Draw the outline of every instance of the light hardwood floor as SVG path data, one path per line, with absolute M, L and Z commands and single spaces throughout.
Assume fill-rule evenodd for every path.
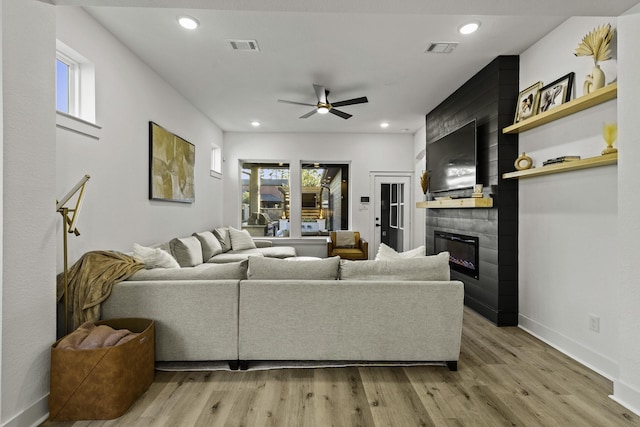
M 640 426 L 640 418 L 607 397 L 613 392 L 611 382 L 515 327 L 497 328 L 474 312 L 465 308 L 462 346 L 458 372 L 451 372 L 443 366 L 393 367 L 362 367 L 231 372 L 227 371 L 201 372 L 157 372 L 154 383 L 126 414 L 114 421 L 45 422 L 44 427 L 61 427 L 153 426 L 160 427 L 205 426 L 292 426 L 350 426 L 566 426 Z

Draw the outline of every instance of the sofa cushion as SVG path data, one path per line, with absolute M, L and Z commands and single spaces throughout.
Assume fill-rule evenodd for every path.
M 449 256 L 449 252 L 442 252 L 437 255 L 415 258 L 388 260 L 377 260 L 359 261 L 341 260 L 340 267 L 340 280 L 376 280 L 380 281 L 395 280 L 420 281 L 450 281 Z
M 257 248 L 251 236 L 247 230 L 239 230 L 229 226 L 228 230 L 230 238 L 232 250 L 237 251 L 242 250 L 253 249 Z
M 296 261 L 292 258 L 287 260 L 274 258 L 252 256 L 249 259 L 248 280 L 283 280 L 292 279 L 297 280 L 301 279 L 310 280 L 334 280 L 338 278 L 340 258 L 336 257 L 313 260 Z
M 203 263 L 203 258 L 202 247 L 199 240 L 193 236 L 181 238 L 175 238 L 170 241 L 171 251 L 181 267 L 192 267 Z
M 271 247 L 263 247 L 258 249 L 265 257 L 276 258 L 285 258 L 296 257 L 297 253 L 295 247 L 287 246 L 275 246 Z
M 213 235 L 217 238 L 221 245 L 223 253 L 231 250 L 231 242 L 229 232 L 227 227 L 221 227 L 213 230 Z
M 144 263 L 145 269 L 162 268 L 179 268 L 180 266 L 170 253 L 160 248 L 153 248 L 142 246 L 136 243 L 133 246 L 133 257 L 138 260 Z
M 222 246 L 218 240 L 211 231 L 203 231 L 205 232 L 195 233 L 192 235 L 197 238 L 200 242 L 202 250 L 203 261 L 207 261 L 212 257 L 221 253 L 222 253 Z
M 214 263 L 219 264 L 223 263 L 236 262 L 246 260 L 251 256 L 263 256 L 259 249 L 252 249 L 254 250 L 237 251 L 229 251 L 215 256 L 208 260 L 207 263 Z
M 165 280 L 169 281 L 184 280 L 234 280 L 232 279 L 242 280 L 247 278 L 248 259 L 240 262 L 227 263 L 223 264 L 215 264 L 207 263 L 192 267 L 169 269 L 140 270 L 128 278 L 129 281 L 156 281 Z
M 424 245 L 408 251 L 403 252 L 399 252 L 383 243 L 381 243 L 379 247 L 378 252 L 375 258 L 377 260 L 390 260 L 404 258 L 415 258 L 425 256 L 426 253 L 426 249 Z

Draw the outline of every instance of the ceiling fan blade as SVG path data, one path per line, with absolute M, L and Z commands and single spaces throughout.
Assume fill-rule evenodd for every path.
M 324 87 L 319 85 L 313 84 L 314 89 L 319 103 L 325 104 L 327 103 L 326 96 L 326 92 Z
M 278 102 L 283 103 L 293 104 L 298 105 L 310 106 L 314 107 L 317 105 L 313 104 L 297 102 L 293 101 L 283 100 L 278 99 Z
M 332 108 L 328 111 L 331 113 L 340 117 L 344 119 L 348 119 L 353 116 L 352 115 L 339 110 L 334 109 L 336 108 Z
M 333 103 L 332 104 L 333 107 L 338 107 L 357 104 L 363 103 L 367 103 L 368 101 L 367 97 L 358 97 L 360 98 L 355 98 L 347 100 L 337 102 Z
M 309 112 L 299 117 L 301 119 L 305 119 L 315 114 L 316 114 L 317 110 L 318 109 L 314 109 Z

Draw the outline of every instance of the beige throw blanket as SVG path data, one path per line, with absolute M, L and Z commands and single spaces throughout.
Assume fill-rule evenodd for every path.
M 87 321 L 94 322 L 100 319 L 100 304 L 110 295 L 113 285 L 126 279 L 139 270 L 143 268 L 144 264 L 125 254 L 113 251 L 92 251 L 85 253 L 68 271 L 68 304 L 72 314 L 74 329 Z M 64 297 L 64 276 L 61 272 L 57 277 L 57 301 Z

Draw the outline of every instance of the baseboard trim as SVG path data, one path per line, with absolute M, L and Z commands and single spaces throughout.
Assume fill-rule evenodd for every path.
M 612 381 L 619 377 L 619 367 L 618 362 L 611 359 L 596 352 L 589 348 L 554 330 L 549 328 L 526 316 L 519 314 L 518 318 L 519 320 L 518 327 L 566 355 L 597 373 Z
M 609 396 L 610 398 L 636 414 L 636 415 L 640 416 L 640 391 L 623 382 L 624 381 L 616 380 L 614 382 L 614 394 Z
M 47 394 L 19 413 L 2 425 L 2 427 L 19 427 L 30 426 L 34 427 L 38 426 L 47 420 L 49 416 L 48 398 L 50 394 Z

